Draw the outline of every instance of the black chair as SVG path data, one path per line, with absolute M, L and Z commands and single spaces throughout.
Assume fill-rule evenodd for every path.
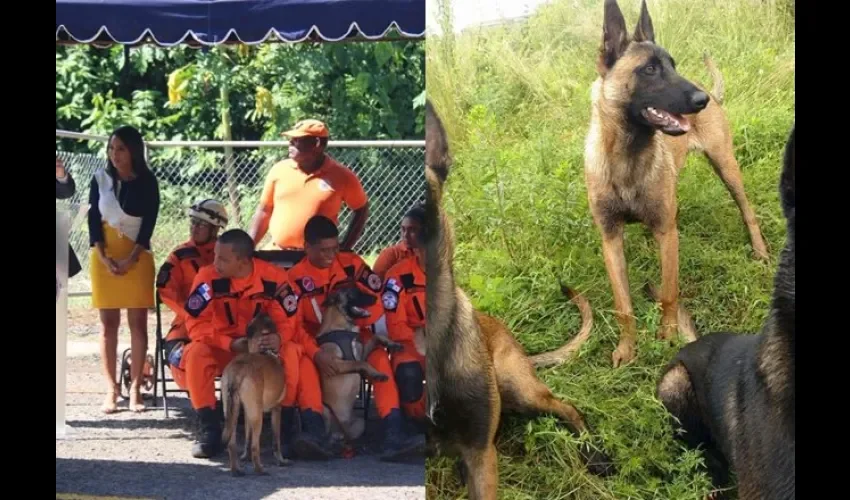
M 153 397 L 155 402 L 158 392 L 158 386 L 161 386 L 162 396 L 162 405 L 167 419 L 169 415 L 167 397 L 169 393 L 188 393 L 188 391 L 179 388 L 173 389 L 168 389 L 167 382 L 174 382 L 173 377 L 166 377 L 165 367 L 168 354 L 165 350 L 164 337 L 162 331 L 161 306 L 162 303 L 158 291 L 156 297 L 156 341 L 154 361 L 154 388 Z M 262 250 L 254 252 L 257 258 L 276 265 L 288 270 L 304 257 L 304 252 L 296 250 Z M 356 408 L 364 411 L 364 419 L 368 420 L 368 415 L 372 390 L 371 384 L 362 379 L 360 393 Z M 216 391 L 220 397 L 220 377 L 216 377 Z M 129 358 L 129 349 L 125 354 Z

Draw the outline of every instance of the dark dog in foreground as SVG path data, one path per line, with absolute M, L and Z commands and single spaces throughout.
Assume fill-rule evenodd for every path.
M 322 323 L 315 339 L 320 349 L 331 352 L 336 359 L 337 374 L 329 377 L 320 373 L 326 428 L 333 438 L 342 438 L 349 443 L 359 438 L 365 430 L 365 420 L 354 415 L 354 405 L 360 389 L 361 377 L 380 382 L 388 380 L 389 375 L 380 372 L 366 361 L 373 350 L 383 345 L 391 353 L 403 349 L 402 345 L 378 335 L 372 335 L 364 347 L 360 339 L 360 327 L 354 323 L 355 319 L 369 317 L 370 313 L 366 308 L 375 304 L 377 298 L 360 290 L 356 287 L 344 287 L 330 293 L 323 305 Z
M 709 472 L 716 487 L 725 487 L 729 482 L 729 470 L 737 476 L 738 498 L 742 500 L 782 500 L 795 498 L 795 129 L 793 125 L 784 153 L 784 164 L 779 187 L 783 211 L 787 225 L 787 240 L 779 261 L 770 313 L 759 335 L 709 334 L 683 347 L 664 372 L 657 386 L 658 396 L 668 410 L 679 422 L 684 433 L 681 437 L 690 447 L 703 447 Z
M 281 405 L 286 393 L 285 379 L 282 362 L 277 350 L 262 350 L 260 346 L 261 338 L 269 335 L 277 337 L 275 344 L 280 346 L 280 337 L 275 324 L 268 315 L 261 313 L 251 321 L 247 329 L 248 352 L 236 356 L 226 367 L 221 378 L 222 400 L 225 416 L 225 424 L 221 440 L 228 448 L 231 472 L 235 476 L 243 475 L 239 462 L 248 458 L 249 443 L 255 474 L 266 475 L 260 460 L 259 443 L 262 430 L 264 413 L 271 411 L 271 422 L 274 438 L 274 456 L 279 466 L 290 465 L 291 461 L 283 458 L 281 451 Z M 236 427 L 239 417 L 240 407 L 245 409 L 245 446 L 243 455 L 237 459 Z
M 623 242 L 625 223 L 641 222 L 651 231 L 660 247 L 662 323 L 657 337 L 672 341 L 678 329 L 689 340 L 695 340 L 695 334 L 687 325 L 678 324 L 678 261 L 679 247 L 676 192 L 678 175 L 690 150 L 702 151 L 735 200 L 747 228 L 755 256 L 767 259 L 768 253 L 755 216 L 746 196 L 739 166 L 734 156 L 731 130 L 719 103 L 722 99 L 722 76 L 707 55 L 705 62 L 714 80 L 713 97 L 677 73 L 675 59 L 655 42 L 653 25 L 644 0 L 635 33 L 630 39 L 622 13 L 615 0 L 605 0 L 603 38 L 597 65 L 599 76 L 592 86 L 592 115 L 585 145 L 585 175 L 591 212 L 595 223 L 601 233 L 604 261 L 613 292 L 620 332 L 619 344 L 611 356 L 615 367 L 628 363 L 635 358 L 636 326 L 631 300 Z
M 450 169 L 449 148 L 443 127 L 431 104 L 426 102 L 426 176 L 428 184 L 425 226 L 423 231 L 426 254 L 426 274 L 428 278 L 426 290 L 427 412 L 432 437 L 436 438 L 436 446 L 458 453 L 471 500 L 492 500 L 496 498 L 498 481 L 497 458 L 494 440 L 502 413 L 508 411 L 533 415 L 548 414 L 558 417 L 575 436 L 590 431 L 581 414 L 574 406 L 556 398 L 536 376 L 534 367 L 564 362 L 588 338 L 592 324 L 592 313 L 585 298 L 563 287 L 562 291 L 579 307 L 582 317 L 581 333 L 561 349 L 529 359 L 520 345 L 501 322 L 475 311 L 465 293 L 456 286 L 453 273 L 453 235 L 448 219 L 441 206 L 443 187 Z M 581 450 L 590 470 L 598 474 L 609 474 L 613 469 L 608 456 L 587 446 Z

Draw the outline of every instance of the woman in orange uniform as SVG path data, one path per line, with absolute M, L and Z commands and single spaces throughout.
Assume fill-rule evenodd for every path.
M 418 247 L 411 256 L 406 257 L 390 268 L 387 272 L 381 299 L 385 310 L 389 339 L 404 345 L 403 351 L 392 354 L 391 361 L 401 404 L 408 418 L 418 422 L 424 418 L 425 410 L 425 394 L 423 384 L 425 377 L 425 357 L 424 330 L 426 323 L 426 283 L 424 249 Z

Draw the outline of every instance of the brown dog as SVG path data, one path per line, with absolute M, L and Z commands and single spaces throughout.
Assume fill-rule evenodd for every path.
M 560 349 L 529 358 L 504 324 L 489 316 L 476 312 L 464 292 L 456 286 L 453 273 L 453 236 L 449 222 L 441 207 L 443 184 L 448 176 L 450 165 L 449 149 L 443 127 L 431 104 L 426 102 L 426 176 L 428 184 L 425 224 L 422 234 L 426 250 L 426 271 L 428 278 L 426 291 L 427 409 L 431 434 L 440 446 L 459 453 L 462 476 L 467 482 L 470 500 L 491 500 L 496 498 L 498 480 L 497 461 L 494 439 L 502 413 L 508 411 L 532 415 L 550 414 L 559 418 L 575 436 L 590 430 L 579 411 L 571 405 L 556 398 L 536 376 L 534 367 L 565 362 L 588 337 L 592 327 L 592 315 L 587 299 L 562 286 L 562 291 L 580 308 L 583 326 L 578 336 Z M 580 449 L 591 471 L 602 476 L 613 471 L 609 457 L 588 447 Z
M 354 287 L 346 287 L 332 291 L 324 303 L 322 321 L 316 340 L 320 348 L 331 353 L 336 359 L 337 374 L 330 377 L 320 374 L 326 428 L 331 436 L 350 442 L 360 437 L 365 429 L 365 420 L 354 416 L 354 404 L 360 388 L 361 376 L 376 381 L 387 381 L 389 376 L 378 371 L 366 361 L 369 355 L 378 345 L 382 345 L 392 352 L 402 349 L 401 345 L 378 335 L 373 335 L 364 347 L 359 338 L 360 328 L 353 322 L 357 318 L 364 318 L 370 315 L 366 308 L 376 303 L 376 297 L 365 293 Z
M 277 350 L 260 350 L 260 341 L 263 336 L 277 336 L 276 345 L 280 345 L 280 338 L 275 324 L 268 315 L 262 313 L 251 321 L 247 329 L 248 352 L 236 356 L 226 367 L 221 378 L 222 400 L 225 416 L 225 425 L 221 440 L 228 448 L 231 472 L 235 476 L 244 475 L 238 461 L 247 459 L 250 442 L 251 457 L 255 473 L 259 475 L 266 475 L 260 460 L 259 444 L 263 423 L 263 416 L 266 411 L 271 411 L 271 422 L 274 438 L 274 456 L 279 466 L 290 465 L 291 461 L 283 458 L 281 451 L 281 403 L 286 393 L 285 378 L 282 363 Z M 237 446 L 235 433 L 241 406 L 245 411 L 245 447 L 242 457 L 237 458 Z
M 756 257 L 767 258 L 768 254 L 755 216 L 746 197 L 739 167 L 733 153 L 732 137 L 726 117 L 718 101 L 723 88 L 720 75 L 706 55 L 706 63 L 715 81 L 714 98 L 678 74 L 672 56 L 655 43 L 653 26 L 644 0 L 634 35 L 630 41 L 623 16 L 615 0 L 605 0 L 603 38 L 597 65 L 599 76 L 592 88 L 592 115 L 585 146 L 585 174 L 592 217 L 601 233 L 605 265 L 612 286 L 621 339 L 612 356 L 614 367 L 631 362 L 635 356 L 636 328 L 630 296 L 623 242 L 625 223 L 640 222 L 649 228 L 660 246 L 662 324 L 657 337 L 672 340 L 678 328 L 691 341 L 696 334 L 678 323 L 678 239 L 676 189 L 679 170 L 683 167 L 689 150 L 701 150 L 730 192 L 742 214 Z

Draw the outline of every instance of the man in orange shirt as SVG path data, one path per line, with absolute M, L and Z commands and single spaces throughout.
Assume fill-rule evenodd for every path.
M 307 256 L 289 270 L 290 280 L 299 296 L 299 324 L 312 339 L 320 328 L 323 312 L 321 306 L 330 292 L 341 287 L 355 286 L 377 298 L 382 286 L 382 281 L 359 256 L 351 252 L 339 252 L 338 229 L 331 220 L 318 214 L 309 220 L 304 229 Z M 425 448 L 425 436 L 407 434 L 404 416 L 400 409 L 398 390 L 392 376 L 387 382 L 374 382 L 375 403 L 385 429 L 383 460 L 394 460 Z M 383 306 L 376 300 L 375 305 L 369 308 L 370 317 L 354 320 L 361 329 L 361 339 L 365 344 L 373 333 L 372 326 L 383 314 Z M 375 369 L 388 375 L 393 373 L 386 349 L 376 348 L 369 356 L 367 360 Z M 335 359 L 323 351 L 314 358 L 318 368 L 323 373 L 331 375 L 336 374 Z
M 421 230 L 424 224 L 424 208 L 421 204 L 417 204 L 405 213 L 401 222 L 401 242 L 385 249 L 380 253 L 375 262 L 373 268 L 374 272 L 379 275 L 382 279 L 386 277 L 386 272 L 394 265 L 403 259 L 412 256 L 419 245 L 418 238 Z
M 177 355 L 189 338 L 185 324 L 187 313 L 184 307 L 199 269 L 213 263 L 215 245 L 219 230 L 225 228 L 228 222 L 225 207 L 216 200 L 207 199 L 194 204 L 188 211 L 190 222 L 190 239 L 176 248 L 162 265 L 157 275 L 156 286 L 162 303 L 174 312 L 175 316 L 164 342 L 164 348 L 167 355 L 166 363 L 170 366 L 174 378 L 186 376 L 179 367 L 169 365 L 172 354 Z
M 403 345 L 404 349 L 392 355 L 392 365 L 401 403 L 408 417 L 416 421 L 423 421 L 425 414 L 425 396 L 423 384 L 425 377 L 425 358 L 424 331 L 426 323 L 426 275 L 424 269 L 424 249 L 420 248 L 412 255 L 395 264 L 388 272 L 381 299 L 385 310 L 388 334 L 390 339 Z
M 329 132 L 325 124 L 317 120 L 305 120 L 295 124 L 293 129 L 282 134 L 290 138 L 289 158 L 274 165 L 267 175 L 258 207 L 249 231 L 256 246 L 269 231 L 275 245 L 282 249 L 304 249 L 303 233 L 305 224 L 313 215 L 324 215 L 338 225 L 338 217 L 343 201 L 353 212 L 353 217 L 346 235 L 342 242 L 342 248 L 351 249 L 362 234 L 368 215 L 368 201 L 358 176 L 326 154 Z
M 222 234 L 216 243 L 214 264 L 200 269 L 193 283 L 192 291 L 185 304 L 187 329 L 191 340 L 172 362 L 186 375 L 175 379 L 180 386 L 189 392 L 191 404 L 197 413 L 200 425 L 200 437 L 191 450 L 195 458 L 210 458 L 221 451 L 221 420 L 216 411 L 215 379 L 238 353 L 247 352 L 246 328 L 251 319 L 261 312 L 268 314 L 278 327 L 280 336 L 280 354 L 286 376 L 286 394 L 282 404 L 282 428 L 285 456 L 292 457 L 290 445 L 299 450 L 310 450 L 312 455 L 323 458 L 331 457 L 325 449 L 324 425 L 319 414 L 320 429 L 314 425 L 294 436 L 295 403 L 300 391 L 319 395 L 319 401 L 306 401 L 321 408 L 320 387 L 305 387 L 307 382 L 301 376 L 301 366 L 312 365 L 311 358 L 319 351 L 314 339 L 305 335 L 298 324 L 298 297 L 289 284 L 285 270 L 253 257 L 254 243 L 247 233 L 236 228 Z

